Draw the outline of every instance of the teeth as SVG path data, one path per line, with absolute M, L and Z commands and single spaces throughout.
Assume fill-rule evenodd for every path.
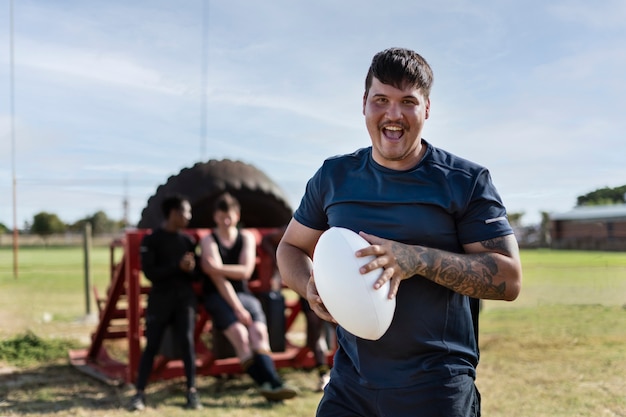
M 385 129 L 394 131 L 398 131 L 402 130 L 402 128 L 395 126 L 389 126 L 385 127 Z

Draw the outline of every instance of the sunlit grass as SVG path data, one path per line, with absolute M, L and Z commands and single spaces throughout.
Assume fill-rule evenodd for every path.
M 481 363 L 478 369 L 478 385 L 483 393 L 483 414 L 491 416 L 584 416 L 623 415 L 626 410 L 626 380 L 623 375 L 626 367 L 626 310 L 617 306 L 553 304 L 529 308 L 493 310 L 486 312 L 481 319 Z

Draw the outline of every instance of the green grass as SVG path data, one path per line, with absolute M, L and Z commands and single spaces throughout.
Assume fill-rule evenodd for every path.
M 483 395 L 483 415 L 496 416 L 570 417 L 575 416 L 626 416 L 626 377 L 626 285 L 626 254 L 615 252 L 599 252 L 534 250 L 522 252 L 524 279 L 520 297 L 512 303 L 487 301 L 480 322 L 481 362 L 479 366 L 477 384 Z
M 22 334 L 6 339 L 0 341 L 0 360 L 10 364 L 23 367 L 32 366 L 41 363 L 52 362 L 66 356 L 69 349 L 77 348 L 77 343 L 66 339 L 44 339 L 29 331 Z
M 523 268 L 523 281 L 521 295 L 512 303 L 507 303 L 488 301 L 484 304 L 489 308 L 495 306 L 499 308 L 506 307 L 518 308 L 557 303 L 579 304 L 626 305 L 626 254 L 617 252 L 563 251 L 541 250 L 528 250 L 521 253 Z
M 481 318 L 481 362 L 479 366 L 477 384 L 483 395 L 483 414 L 491 416 L 567 417 L 578 416 L 626 415 L 626 381 L 624 374 L 626 367 L 626 311 L 620 306 L 554 304 L 534 307 L 513 309 L 495 309 L 485 312 Z
M 0 320 L 3 324 L 0 328 L 0 338 L 12 335 L 21 331 L 30 330 L 37 335 L 58 337 L 79 335 L 71 326 L 73 324 L 80 333 L 84 330 L 79 328 L 81 323 L 86 317 L 87 307 L 85 292 L 84 254 L 82 248 L 74 247 L 56 247 L 22 248 L 18 251 L 19 265 L 17 279 L 13 275 L 13 257 L 11 248 L 2 247 L 0 251 Z M 101 293 L 105 292 L 110 279 L 110 252 L 108 247 L 94 247 L 90 257 L 92 285 L 97 287 Z M 96 311 L 90 287 L 89 292 L 92 313 Z M 121 255 L 121 249 L 117 250 L 116 259 Z
M 626 253 L 533 250 L 522 252 L 524 279 L 521 296 L 514 302 L 487 301 L 481 315 L 480 343 L 481 353 L 477 384 L 483 396 L 483 415 L 493 417 L 626 416 L 626 308 Z M 95 325 L 83 322 L 85 310 L 82 248 L 25 248 L 20 251 L 20 275 L 16 280 L 12 275 L 11 248 L 0 248 L 0 340 L 7 340 L 28 330 L 41 337 L 79 338 L 84 345 Z M 127 415 L 122 409 L 131 391 L 106 387 L 58 362 L 35 370 L 22 370 L 23 378 L 52 380 L 46 384 L 32 384 L 25 382 L 16 389 L 0 390 L 0 415 L 62 415 L 118 416 Z M 313 392 L 314 375 L 303 371 L 283 370 L 286 379 L 301 388 L 303 395 L 282 405 L 270 406 L 261 401 L 247 377 L 224 381 L 200 376 L 198 383 L 206 414 L 225 416 L 297 417 L 313 415 L 321 394 Z M 145 415 L 189 416 L 190 412 L 182 410 L 182 381 L 166 381 L 149 384 L 148 391 L 153 407 Z M 93 283 L 104 293 L 109 280 L 109 248 L 94 248 L 92 255 Z M 3 407 L 3 399 L 17 411 L 13 414 Z M 45 313 L 49 313 L 50 321 L 43 320 Z M 0 387 L 4 383 L 0 374 Z

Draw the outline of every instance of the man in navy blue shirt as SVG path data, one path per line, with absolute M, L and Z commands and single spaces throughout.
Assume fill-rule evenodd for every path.
M 311 259 L 318 237 L 331 226 L 341 226 L 359 233 L 372 245 L 357 252 L 357 256 L 375 256 L 374 260 L 362 268 L 362 274 L 381 267 L 385 270 L 374 285 L 377 289 L 390 280 L 389 298 L 396 297 L 396 311 L 390 328 L 378 341 L 363 340 L 338 326 L 338 347 L 331 376 L 317 411 L 317 416 L 367 416 L 480 417 L 480 396 L 474 384 L 478 361 L 477 316 L 479 299 L 515 300 L 520 291 L 522 274 L 517 243 L 506 216 L 506 210 L 486 168 L 435 147 L 421 137 L 421 133 L 430 111 L 430 92 L 433 76 L 430 66 L 418 53 L 407 49 L 390 48 L 375 55 L 366 77 L 363 110 L 372 145 L 349 154 L 327 159 L 307 184 L 305 194 L 278 247 L 278 263 L 283 281 L 308 301 L 314 311 L 325 320 L 333 321 L 316 291 Z

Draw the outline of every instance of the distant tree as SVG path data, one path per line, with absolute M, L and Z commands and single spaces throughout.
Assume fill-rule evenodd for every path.
M 9 230 L 9 228 L 2 223 L 0 223 L 0 234 L 4 234 L 8 232 Z
M 515 212 L 511 213 L 507 213 L 508 220 L 511 225 L 511 226 L 516 227 L 521 226 L 521 220 L 525 213 L 523 212 Z
M 30 228 L 31 233 L 34 233 L 42 237 L 47 244 L 47 239 L 51 234 L 58 233 L 62 233 L 66 231 L 67 226 L 60 220 L 56 214 L 49 213 L 45 212 L 41 212 L 34 215 L 32 224 Z
M 543 211 L 541 212 L 540 235 L 540 245 L 543 247 L 549 247 L 551 243 L 550 228 L 550 213 Z
M 625 203 L 626 191 L 626 185 L 623 186 L 612 188 L 607 187 L 601 188 L 584 195 L 577 197 L 577 206 L 607 205 L 618 204 Z
M 122 227 L 121 224 L 123 222 L 113 220 L 108 217 L 105 212 L 100 210 L 95 213 L 80 220 L 70 226 L 70 230 L 78 232 L 83 230 L 86 223 L 90 223 L 92 228 L 92 233 L 95 235 L 106 233 L 114 232 L 118 230 Z
M 85 218 L 68 225 L 68 230 L 71 232 L 77 232 L 75 233 L 81 232 L 84 228 L 84 224 L 88 221 L 87 218 Z
M 97 211 L 90 219 L 94 233 L 94 234 L 98 234 L 110 232 L 114 231 L 116 227 L 116 222 L 108 217 L 105 212 L 101 211 Z

